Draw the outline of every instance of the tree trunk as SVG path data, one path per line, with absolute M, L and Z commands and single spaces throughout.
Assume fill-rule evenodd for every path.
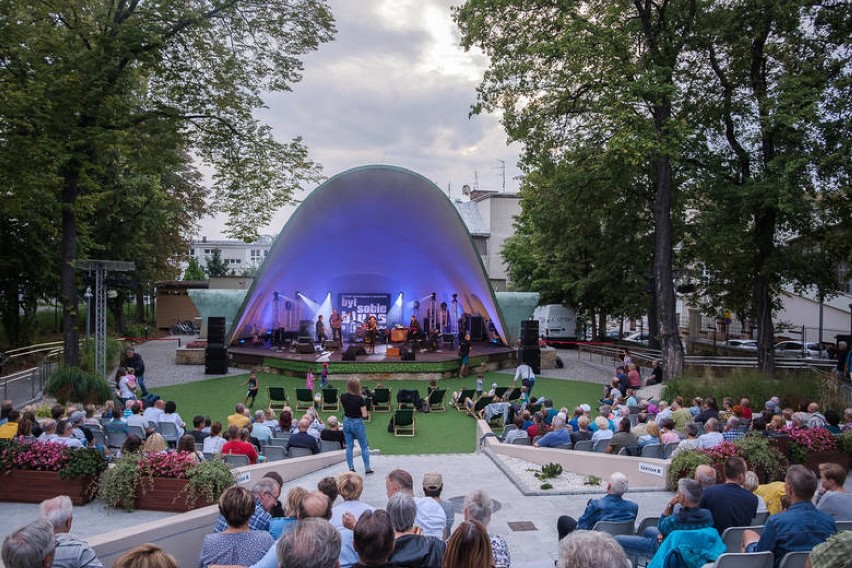
M 136 312 L 135 319 L 136 323 L 144 323 L 146 319 L 145 315 L 144 292 L 141 282 L 136 285 L 135 296 L 136 301 L 135 304 Z
M 79 194 L 79 166 L 69 164 L 64 173 L 63 187 L 60 198 L 62 206 L 61 225 L 60 262 L 59 266 L 60 276 L 60 284 L 59 295 L 63 310 L 64 358 L 64 363 L 69 366 L 80 367 L 80 356 L 78 322 L 78 306 L 75 265 L 77 250 L 77 236 L 76 201 Z

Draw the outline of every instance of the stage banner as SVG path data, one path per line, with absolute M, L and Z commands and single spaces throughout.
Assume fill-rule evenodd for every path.
M 375 315 L 377 319 L 379 328 L 386 328 L 388 314 L 390 306 L 390 294 L 362 293 L 340 293 L 338 297 L 338 304 L 343 323 L 342 328 L 345 337 L 357 333 L 371 315 Z

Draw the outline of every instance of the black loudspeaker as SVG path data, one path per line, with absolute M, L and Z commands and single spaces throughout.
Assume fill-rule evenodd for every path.
M 212 347 L 208 346 L 205 351 L 205 374 L 224 374 L 228 372 L 228 353 L 226 347 Z
M 365 355 L 366 351 L 363 347 L 355 345 L 349 347 L 346 351 L 342 353 L 342 357 L 343 361 L 357 361 L 357 355 Z
M 430 318 L 426 317 L 425 317 L 422 322 L 422 331 L 427 334 L 429 333 L 430 329 Z
M 522 346 L 527 347 L 537 347 L 539 338 L 539 324 L 538 320 L 521 320 L 521 336 L 520 338 Z
M 300 336 L 313 336 L 313 332 L 315 329 L 314 322 L 310 320 L 300 320 L 299 333 Z
M 313 343 L 295 343 L 296 352 L 300 354 L 311 354 L 315 353 L 315 348 Z
M 207 334 L 208 344 L 225 344 L 225 317 L 208 317 L 207 324 Z
M 410 348 L 406 347 L 401 350 L 400 356 L 402 361 L 415 361 L 416 356 L 415 355 L 415 351 Z
M 470 330 L 471 340 L 480 341 L 487 339 L 487 332 L 484 321 L 483 316 L 472 316 L 470 319 Z
M 520 347 L 517 351 L 517 358 L 518 364 L 524 363 L 530 366 L 536 374 L 540 373 L 540 349 L 537 347 Z
M 341 346 L 339 341 L 335 340 L 326 340 L 323 345 L 323 348 L 328 351 L 336 351 L 340 350 Z
M 450 334 L 443 334 L 442 337 L 442 342 L 447 343 L 452 343 L 456 340 L 454 334 L 448 333 Z

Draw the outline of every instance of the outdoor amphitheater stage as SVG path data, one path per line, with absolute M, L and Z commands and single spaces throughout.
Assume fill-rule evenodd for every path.
M 405 344 L 377 344 L 374 353 L 369 353 L 368 345 L 361 343 L 345 343 L 342 349 L 299 352 L 299 346 L 293 345 L 283 349 L 272 349 L 268 344 L 255 346 L 247 343 L 227 348 L 233 365 L 246 368 L 265 368 L 285 374 L 294 373 L 303 374 L 308 367 L 317 372 L 323 362 L 329 362 L 330 373 L 336 373 L 335 369 L 348 373 L 361 375 L 397 373 L 433 374 L 451 376 L 458 373 L 459 359 L 457 346 L 445 344 L 439 351 L 427 351 L 417 348 L 413 350 L 413 360 L 403 358 Z M 481 341 L 472 341 L 470 350 L 471 372 L 515 367 L 516 351 L 504 345 Z M 356 353 L 353 360 L 343 360 L 347 352 Z

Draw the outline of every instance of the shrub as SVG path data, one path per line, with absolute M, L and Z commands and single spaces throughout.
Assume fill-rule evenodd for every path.
M 59 403 L 64 405 L 71 401 L 86 404 L 102 404 L 113 397 L 114 388 L 100 376 L 77 367 L 63 366 L 50 375 L 45 389 L 46 393 L 56 398 Z
M 796 407 L 800 401 L 823 401 L 823 381 L 818 376 L 809 373 L 789 374 L 780 379 L 772 379 L 753 370 L 748 370 L 736 375 L 713 377 L 701 377 L 687 376 L 670 380 L 663 391 L 663 399 L 670 401 L 678 395 L 688 401 L 697 396 L 703 397 L 714 396 L 720 403 L 725 396 L 740 397 L 748 397 L 752 402 L 752 407 L 757 411 L 762 410 L 763 403 L 773 396 L 779 396 L 785 406 Z
M 106 367 L 109 369 L 118 365 L 121 356 L 124 350 L 124 343 L 120 340 L 112 337 L 108 337 L 106 347 Z M 81 340 L 81 368 L 87 371 L 94 372 L 98 371 L 94 367 L 94 353 L 95 343 L 93 338 Z
M 34 441 L 30 442 L 24 442 L 17 440 L 5 440 L 0 442 L 0 472 L 8 471 L 13 469 L 37 471 L 50 471 L 59 472 L 61 479 L 74 479 L 80 477 L 98 477 L 107 467 L 107 461 L 100 452 L 91 448 L 71 448 L 62 443 Z
M 698 450 L 692 451 L 684 451 L 680 452 L 672 459 L 669 470 L 669 487 L 672 491 L 677 485 L 677 480 L 684 477 L 693 477 L 696 469 L 700 465 L 711 465 L 711 459 L 705 452 Z
M 852 456 L 852 430 L 840 434 L 837 438 L 837 442 L 838 450 Z
M 809 455 L 817 453 L 823 453 L 836 450 L 838 446 L 838 438 L 823 428 L 815 428 L 805 429 L 793 427 L 785 427 L 780 430 L 789 436 L 790 458 L 793 463 L 804 463 Z

